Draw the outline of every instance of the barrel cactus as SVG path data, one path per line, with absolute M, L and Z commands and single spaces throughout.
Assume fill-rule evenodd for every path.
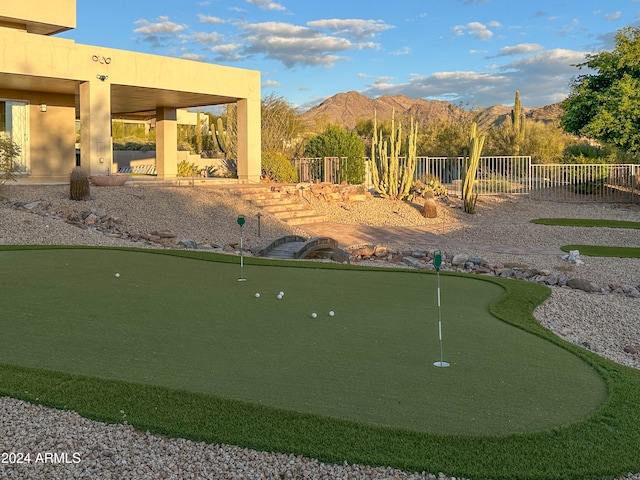
M 78 166 L 72 170 L 70 177 L 70 198 L 77 201 L 89 199 L 90 189 L 89 180 L 86 171 L 82 167 Z

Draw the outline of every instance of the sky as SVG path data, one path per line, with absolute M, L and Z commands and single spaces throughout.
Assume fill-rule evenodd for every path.
M 384 95 L 403 95 L 431 100 L 444 100 L 469 108 L 482 108 L 494 105 L 513 105 L 516 89 L 520 92 L 523 107 L 540 107 L 563 100 L 569 92 L 571 79 L 584 72 L 575 66 L 585 61 L 585 54 L 613 50 L 615 33 L 624 26 L 640 26 L 640 0 L 385 0 L 107 0 L 76 0 L 77 28 L 59 35 L 80 43 L 175 57 L 261 71 L 262 97 L 272 94 L 286 99 L 291 105 L 304 111 L 341 92 L 355 91 L 372 98 Z

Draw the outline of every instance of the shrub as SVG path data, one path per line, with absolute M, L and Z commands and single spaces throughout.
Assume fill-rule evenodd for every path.
M 354 131 L 346 131 L 341 127 L 329 125 L 324 132 L 310 139 L 305 148 L 304 155 L 308 157 L 318 158 L 331 157 L 339 157 L 340 161 L 339 170 L 341 182 L 346 182 L 350 184 L 360 184 L 364 183 L 365 171 L 364 148 L 364 144 Z M 319 173 L 323 176 L 323 172 Z
M 132 141 L 124 141 L 114 142 L 113 147 L 114 150 L 123 151 L 152 151 L 156 150 L 156 142 L 151 141 L 130 140 Z
M 180 177 L 189 177 L 197 175 L 199 172 L 198 166 L 194 163 L 190 163 L 184 160 L 178 164 L 177 169 L 177 175 Z
M 276 182 L 291 183 L 297 182 L 297 171 L 292 163 L 283 152 L 263 152 L 262 159 L 262 174 L 263 178 Z
M 2 186 L 6 181 L 11 180 L 15 181 L 15 173 L 17 170 L 17 160 L 20 156 L 20 146 L 9 137 L 6 135 L 0 134 L 0 186 Z
M 616 152 L 609 148 L 597 146 L 585 143 L 581 143 L 567 146 L 563 152 L 562 163 L 575 164 L 615 163 L 618 161 Z

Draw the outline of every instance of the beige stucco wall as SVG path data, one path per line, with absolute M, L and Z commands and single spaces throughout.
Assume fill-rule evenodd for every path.
M 112 161 L 112 151 L 105 152 L 99 146 L 110 145 L 111 111 L 116 105 L 113 87 L 137 87 L 142 87 L 140 94 L 150 91 L 163 91 L 158 100 L 171 102 L 171 91 L 217 96 L 228 101 L 238 100 L 239 122 L 238 126 L 239 176 L 242 180 L 259 181 L 261 171 L 260 132 L 260 75 L 258 71 L 241 69 L 153 55 L 79 44 L 67 39 L 30 34 L 0 27 L 0 73 L 20 76 L 21 88 L 33 90 L 52 79 L 52 85 L 60 89 L 74 88 L 80 97 L 80 112 L 82 124 L 82 163 L 92 173 L 101 173 Z M 44 161 L 32 148 L 31 165 Z M 163 169 L 170 177 L 175 167 L 168 165 Z M 123 90 L 131 93 L 130 103 L 135 100 L 136 90 Z M 59 158 L 56 162 L 64 165 L 66 160 Z M 46 131 L 40 131 L 37 135 L 46 135 Z M 167 106 L 159 103 L 160 109 Z M 103 81 L 96 77 L 103 76 Z
M 3 0 L 0 12 L 0 21 L 9 24 L 33 24 L 37 32 L 48 34 L 59 31 L 71 29 L 76 27 L 76 0 Z
M 73 102 L 74 98 L 50 94 L 42 94 L 38 96 L 47 106 L 45 112 L 40 112 L 40 102 L 33 102 L 30 106 L 30 128 L 31 132 L 30 139 L 31 175 L 36 176 L 52 176 L 69 175 L 76 164 L 75 147 L 75 106 L 65 106 L 65 103 Z M 41 135 L 37 132 L 47 132 Z M 34 163 L 33 158 L 39 160 Z
M 29 102 L 29 140 L 30 150 L 28 154 L 32 176 L 59 176 L 69 174 L 75 165 L 75 96 L 43 92 L 29 92 L 4 89 L 0 89 L 0 98 L 17 100 Z M 40 112 L 40 104 L 46 104 L 46 112 Z

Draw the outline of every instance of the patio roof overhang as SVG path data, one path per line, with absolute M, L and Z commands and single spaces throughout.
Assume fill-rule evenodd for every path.
M 111 114 L 117 116 L 126 116 L 155 117 L 157 107 L 180 108 L 192 108 L 234 103 L 239 99 L 217 95 L 193 92 L 115 84 L 111 84 Z M 41 92 L 74 95 L 77 113 L 79 108 L 79 87 L 81 80 L 37 76 L 18 74 L 0 73 L 0 87 L 18 91 Z

